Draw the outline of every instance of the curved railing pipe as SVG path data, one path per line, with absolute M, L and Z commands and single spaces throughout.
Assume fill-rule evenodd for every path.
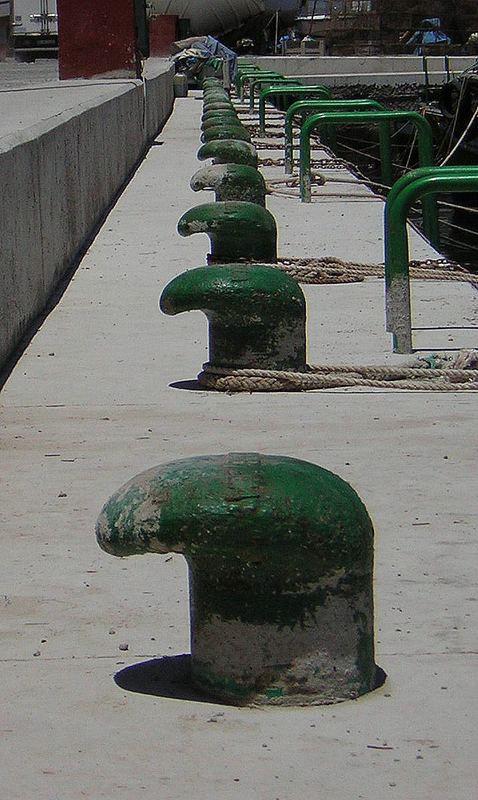
M 407 220 L 409 209 L 421 199 L 423 207 L 427 197 L 445 192 L 478 192 L 478 166 L 466 167 L 459 167 L 439 167 L 414 170 L 397 181 L 390 191 L 385 207 L 385 281 L 386 303 L 386 329 L 393 335 L 393 351 L 400 353 L 409 353 L 413 352 L 412 341 L 409 270 L 409 250 Z
M 314 110 L 318 113 L 320 111 L 337 111 L 356 110 L 360 111 L 369 110 L 385 110 L 382 104 L 377 101 L 371 100 L 328 100 L 319 99 L 315 100 L 300 100 L 293 103 L 287 110 L 285 118 L 285 173 L 293 173 L 294 158 L 293 137 L 293 117 L 297 114 L 301 114 Z
M 302 202 L 311 202 L 311 192 L 310 139 L 312 131 L 322 126 L 379 123 L 379 130 L 382 176 L 383 184 L 390 185 L 393 180 L 390 122 L 409 122 L 414 125 L 417 132 L 419 166 L 431 166 L 433 162 L 432 130 L 428 121 L 417 112 L 397 111 L 372 111 L 368 112 L 338 113 L 334 112 L 313 115 L 306 120 L 301 128 L 300 139 L 300 190 Z M 427 227 L 432 228 L 436 225 L 437 213 L 436 202 L 434 198 L 426 197 L 423 203 L 423 214 L 427 221 Z
M 251 73 L 241 74 L 238 78 L 238 94 L 241 101 L 244 100 L 245 88 L 246 83 L 252 79 L 256 74 L 256 70 Z M 264 77 L 284 77 L 279 73 L 275 71 L 270 71 L 260 70 L 259 73 Z
M 266 110 L 266 101 L 271 97 L 295 95 L 303 95 L 312 98 L 329 99 L 332 97 L 330 89 L 326 86 L 320 85 L 305 86 L 299 83 L 294 89 L 288 87 L 274 86 L 268 87 L 260 92 L 259 101 L 259 135 L 265 136 Z
M 256 87 L 261 87 L 264 85 L 269 88 L 276 86 L 286 87 L 287 86 L 299 87 L 304 86 L 296 79 L 284 78 L 282 75 L 275 78 L 263 78 L 262 75 L 254 78 L 250 81 L 249 102 L 249 106 L 250 110 L 253 110 L 255 106 L 255 99 Z

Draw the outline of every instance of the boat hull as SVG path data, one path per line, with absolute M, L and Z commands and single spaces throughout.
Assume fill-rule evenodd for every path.
M 279 10 L 283 19 L 292 21 L 298 6 L 298 0 L 153 0 L 153 9 L 156 14 L 171 14 L 183 19 L 189 19 L 191 35 L 211 34 L 225 32 L 238 28 L 246 21 L 256 15 Z

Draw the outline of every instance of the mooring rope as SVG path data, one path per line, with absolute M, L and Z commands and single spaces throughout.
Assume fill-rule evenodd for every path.
M 300 283 L 309 284 L 327 284 L 361 282 L 368 277 L 384 278 L 385 273 L 384 264 L 357 263 L 343 260 L 337 257 L 326 256 L 321 258 L 279 258 L 276 264 L 271 265 L 283 271 Z M 468 272 L 457 263 L 446 259 L 427 259 L 421 261 L 417 260 L 411 261 L 409 267 L 409 275 L 411 279 L 418 280 L 456 281 L 465 282 L 478 286 L 478 276 Z
M 305 372 L 278 370 L 252 369 L 238 369 L 215 367 L 206 363 L 197 378 L 200 385 L 218 391 L 233 393 L 243 392 L 309 391 L 323 389 L 355 387 L 364 387 L 421 391 L 451 391 L 478 390 L 478 369 L 460 369 L 452 368 L 434 369 L 421 366 L 413 367 L 386 366 L 308 365 Z

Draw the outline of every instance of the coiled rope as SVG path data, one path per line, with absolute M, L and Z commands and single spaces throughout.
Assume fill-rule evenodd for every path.
M 305 372 L 256 369 L 234 369 L 215 367 L 206 363 L 197 378 L 200 385 L 206 388 L 229 393 L 251 392 L 309 391 L 314 390 L 351 387 L 368 387 L 382 389 L 394 389 L 418 391 L 451 391 L 478 390 L 478 369 L 457 369 L 453 368 L 429 369 L 422 367 L 376 366 L 348 366 L 308 365 Z

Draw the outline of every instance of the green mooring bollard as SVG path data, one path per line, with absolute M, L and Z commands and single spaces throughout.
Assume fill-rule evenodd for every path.
M 306 362 L 306 340 L 305 329 L 306 309 L 303 291 L 295 280 L 271 266 L 259 265 L 231 264 L 202 267 L 183 273 L 172 280 L 164 289 L 160 299 L 160 308 L 165 313 L 171 315 L 193 310 L 201 310 L 209 319 L 209 365 L 217 367 L 304 370 Z
M 236 123 L 239 119 L 236 110 L 233 108 L 224 108 L 216 109 L 214 108 L 210 111 L 205 111 L 200 119 L 202 124 L 211 120 L 216 119 L 223 120 L 228 118 L 233 119 Z
M 238 122 L 236 123 L 225 123 L 222 125 L 217 125 L 204 130 L 201 136 L 201 140 L 203 143 L 221 139 L 235 139 L 250 142 L 251 136 L 248 130 Z
M 225 115 L 217 116 L 212 117 L 201 122 L 201 129 L 203 132 L 211 128 L 232 127 L 238 127 L 245 130 L 236 114 L 227 112 Z
M 258 165 L 258 155 L 254 146 L 250 143 L 239 140 L 229 140 L 216 140 L 202 145 L 197 154 L 198 160 L 203 161 L 212 158 L 214 164 L 225 163 L 245 164 L 253 167 L 257 169 Z
M 265 207 L 266 186 L 264 178 L 257 170 L 250 166 L 233 164 L 218 164 L 201 168 L 191 179 L 190 185 L 193 191 L 214 190 L 217 201 L 237 200 L 251 202 Z
M 271 263 L 277 261 L 277 229 L 274 217 L 265 209 L 254 203 L 239 201 L 226 201 L 203 204 L 190 209 L 178 221 L 178 233 L 185 237 L 197 233 L 205 233 L 210 237 L 211 247 L 210 262 L 222 263 L 235 262 L 242 260 Z
M 276 455 L 236 453 L 191 458 L 160 465 L 137 475 L 112 496 L 100 514 L 96 530 L 99 546 L 108 553 L 120 557 L 148 553 L 183 553 L 189 566 L 190 582 L 192 681 L 198 688 L 215 697 L 235 705 L 264 705 L 283 706 L 328 704 L 355 698 L 383 684 L 384 675 L 374 662 L 372 570 L 373 566 L 373 526 L 362 502 L 350 485 L 333 473 L 307 461 Z
M 222 100 L 231 102 L 229 97 L 227 93 L 223 90 L 219 90 L 213 89 L 215 90 L 208 90 L 206 93 L 205 91 L 203 99 L 205 103 L 211 100 L 217 100 L 221 101 Z
M 234 109 L 233 105 L 230 101 L 222 100 L 217 100 L 216 99 L 205 102 L 203 107 L 204 109 L 203 114 L 209 111 L 228 110 Z

